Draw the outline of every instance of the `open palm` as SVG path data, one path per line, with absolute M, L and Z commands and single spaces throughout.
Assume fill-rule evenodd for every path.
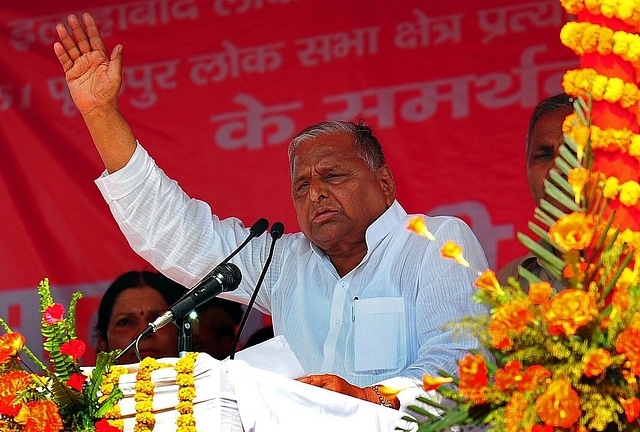
M 111 108 L 117 105 L 117 100 L 122 82 L 122 59 L 121 54 L 122 46 L 118 45 L 112 50 L 111 57 L 107 55 L 106 48 L 97 28 L 95 21 L 89 13 L 82 14 L 84 29 L 75 15 L 70 15 L 68 19 L 71 34 L 63 24 L 59 24 L 56 28 L 60 41 L 54 44 L 54 51 L 63 67 L 71 95 L 77 107 L 83 115 L 89 114 L 95 109 L 107 105 Z

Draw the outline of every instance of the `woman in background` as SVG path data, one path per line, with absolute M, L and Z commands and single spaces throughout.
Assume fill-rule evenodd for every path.
M 131 271 L 121 275 L 111 284 L 102 297 L 99 308 L 96 327 L 98 351 L 111 351 L 125 348 L 152 322 L 161 315 L 172 305 L 181 298 L 186 291 L 185 287 L 173 281 L 160 273 L 145 271 Z M 178 356 L 178 328 L 174 325 L 167 325 L 158 331 L 141 340 L 139 344 L 139 350 L 142 358 L 147 357 L 157 358 Z M 132 348 L 119 359 L 120 364 L 138 363 L 135 352 Z

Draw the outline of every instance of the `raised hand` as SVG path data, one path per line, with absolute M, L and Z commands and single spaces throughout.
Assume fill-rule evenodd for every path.
M 54 50 L 64 70 L 66 79 L 72 98 L 83 116 L 90 114 L 97 109 L 118 110 L 118 96 L 122 83 L 122 45 L 117 45 L 109 56 L 94 19 L 89 13 L 83 13 L 82 18 L 84 27 L 75 15 L 69 15 L 68 22 L 71 34 L 63 23 L 59 23 L 55 28 L 61 41 L 54 44 Z

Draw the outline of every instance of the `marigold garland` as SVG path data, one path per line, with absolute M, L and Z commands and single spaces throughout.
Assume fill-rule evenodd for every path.
M 123 366 L 112 366 L 107 374 L 103 378 L 100 388 L 102 395 L 99 399 L 99 402 L 106 400 L 111 394 L 116 385 L 118 384 L 121 376 L 127 372 L 127 368 Z M 110 425 L 117 428 L 122 431 L 124 428 L 124 422 L 121 416 L 121 410 L 119 404 L 115 404 L 105 413 L 104 417 Z
M 640 91 L 636 85 L 632 83 L 626 82 L 617 77 L 609 78 L 603 75 L 599 75 L 594 69 L 588 68 L 581 68 L 583 69 L 568 70 L 564 76 L 562 85 L 567 93 L 575 96 L 586 97 L 586 93 L 590 93 L 594 100 L 599 101 L 603 100 L 612 103 L 619 103 L 622 107 L 627 109 L 634 114 L 637 113 L 637 106 L 640 99 Z
M 161 364 L 151 357 L 147 357 L 140 362 L 136 376 L 135 395 L 134 394 L 136 417 L 136 422 L 134 428 L 134 432 L 151 432 L 155 425 L 155 419 L 153 411 L 153 401 L 155 385 L 151 379 L 151 372 L 169 366 L 166 364 Z
M 612 53 L 633 64 L 634 68 L 640 66 L 640 36 L 636 34 L 630 33 L 623 31 L 614 31 L 609 28 L 587 22 L 567 22 L 561 30 L 560 35 L 562 43 L 579 55 L 596 52 L 602 55 L 607 55 Z
M 586 9 L 591 13 L 595 15 L 602 15 L 608 18 L 618 18 L 626 24 L 635 27 L 637 31 L 640 20 L 640 1 L 636 0 L 560 0 L 561 4 L 569 14 L 577 15 Z
M 176 374 L 176 382 L 179 387 L 178 396 L 178 403 L 175 408 L 180 414 L 176 420 L 177 432 L 197 432 L 196 425 L 196 421 L 194 415 L 194 408 L 193 401 L 196 396 L 195 381 L 193 374 L 194 366 L 198 356 L 198 352 L 189 352 L 176 363 L 174 367 Z

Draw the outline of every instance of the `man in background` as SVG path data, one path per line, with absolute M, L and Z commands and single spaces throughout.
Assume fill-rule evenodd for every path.
M 544 180 L 548 178 L 549 172 L 554 165 L 554 161 L 559 154 L 559 148 L 564 142 L 562 125 L 566 117 L 573 113 L 573 99 L 566 94 L 562 93 L 550 97 L 540 102 L 535 108 L 529 122 L 526 138 L 526 166 L 529 189 L 536 205 L 539 205 L 541 200 L 546 200 L 557 206 L 556 202 L 546 194 Z M 561 285 L 543 269 L 535 256 L 530 253 L 508 263 L 497 272 L 497 278 L 502 285 L 507 284 L 508 276 L 515 276 L 523 286 L 527 282 L 518 277 L 518 268 L 523 267 L 539 277 L 543 281 L 550 282 L 555 289 L 560 289 Z

